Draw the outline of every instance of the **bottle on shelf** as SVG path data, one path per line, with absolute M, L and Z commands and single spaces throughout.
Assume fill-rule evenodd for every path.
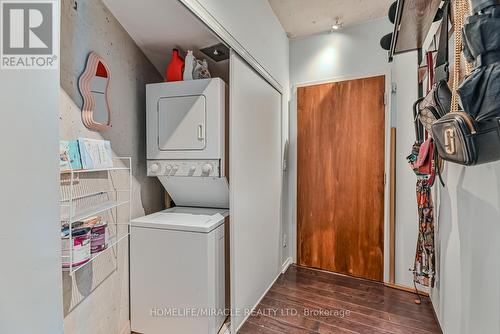
M 185 62 L 183 74 L 183 80 L 185 81 L 189 80 L 193 80 L 193 73 L 196 62 L 196 59 L 193 54 L 193 51 L 189 50 L 188 50 L 185 58 Z
M 172 58 L 166 70 L 166 81 L 169 82 L 178 81 L 182 81 L 183 79 L 183 72 L 185 63 L 181 56 L 180 57 L 179 50 L 177 49 L 173 49 L 172 54 Z

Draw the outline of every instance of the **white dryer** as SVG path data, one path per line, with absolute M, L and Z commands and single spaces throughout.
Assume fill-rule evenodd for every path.
M 220 209 L 177 207 L 133 220 L 131 230 L 130 276 L 131 304 L 131 330 L 138 333 L 151 334 L 179 333 L 186 334 L 216 334 L 225 321 L 225 245 L 224 232 L 225 224 L 229 211 Z
M 227 162 L 228 142 L 227 119 L 228 115 L 227 102 L 227 85 L 219 78 L 151 84 L 146 86 L 147 106 L 147 172 L 149 176 L 156 176 L 167 190 L 177 205 L 184 206 L 229 208 L 229 189 L 227 179 Z

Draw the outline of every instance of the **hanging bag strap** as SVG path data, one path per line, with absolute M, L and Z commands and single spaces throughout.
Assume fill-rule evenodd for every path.
M 420 98 L 414 103 L 413 107 L 414 127 L 415 131 L 415 135 L 416 143 L 422 143 L 424 140 L 424 130 L 418 118 L 419 111 L 418 106 L 419 108 L 419 103 L 425 98 Z
M 461 80 L 462 46 L 462 35 L 461 31 L 463 27 L 465 22 L 465 18 L 469 15 L 470 8 L 468 0 L 454 0 L 454 31 L 455 39 L 454 64 L 452 94 L 451 108 L 450 112 L 459 112 L 458 93 L 458 88 Z M 472 65 L 465 61 L 465 75 L 469 75 L 472 69 Z
M 450 9 L 448 0 L 444 1 L 443 9 L 443 16 L 440 29 L 439 44 L 436 58 L 435 71 L 435 82 L 439 82 L 442 80 L 448 81 L 449 77 L 449 42 L 448 38 L 449 24 L 449 17 Z
M 433 54 L 430 50 L 426 55 L 427 61 L 428 80 L 427 94 L 432 91 L 434 83 L 439 82 L 438 78 L 436 82 L 435 76 L 436 70 L 434 66 L 434 63 Z
M 463 48 L 462 40 L 463 36 L 462 31 L 468 17 L 470 16 L 471 12 L 470 5 L 470 1 L 468 0 L 462 0 L 462 19 L 460 31 L 461 39 L 461 52 Z M 470 75 L 474 68 L 473 63 L 468 62 L 465 58 L 464 63 L 465 61 L 465 74 L 466 76 Z

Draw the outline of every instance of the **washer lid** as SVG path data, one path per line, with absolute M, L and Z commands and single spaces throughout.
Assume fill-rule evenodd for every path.
M 213 209 L 176 207 L 135 219 L 131 221 L 131 226 L 136 227 L 162 229 L 195 232 L 207 233 L 213 230 L 223 224 L 225 218 L 228 214 L 228 210 Z

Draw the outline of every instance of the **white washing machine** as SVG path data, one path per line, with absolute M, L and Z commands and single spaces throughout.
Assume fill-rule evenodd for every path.
M 169 333 L 196 334 L 216 334 L 225 321 L 225 248 L 224 228 L 229 213 L 227 209 L 176 207 L 133 220 L 131 224 L 130 280 L 131 300 L 131 323 L 132 331 L 144 334 L 165 334 Z

